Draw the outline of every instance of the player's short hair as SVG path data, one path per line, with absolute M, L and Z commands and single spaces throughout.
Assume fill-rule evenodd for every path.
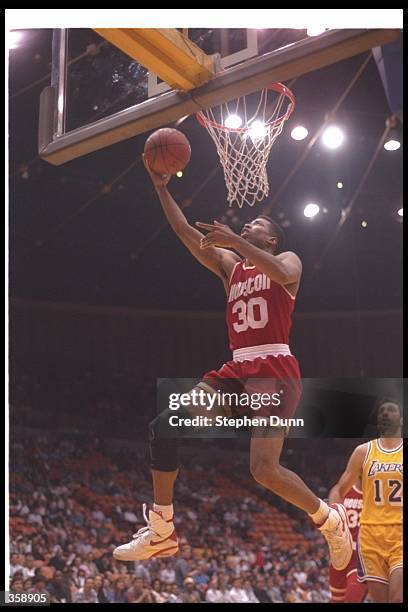
M 275 220 L 270 217 L 266 215 L 259 215 L 255 218 L 259 218 L 267 220 L 271 224 L 272 228 L 273 234 L 277 239 L 277 247 L 276 251 L 278 252 L 282 251 L 285 241 L 285 235 L 281 227 Z
M 387 403 L 391 403 L 398 406 L 400 417 L 402 417 L 403 416 L 402 411 L 402 407 L 401 402 L 394 398 L 388 397 L 382 397 L 381 399 L 377 401 L 375 406 L 374 413 L 376 418 L 378 417 L 379 411 L 381 407 L 382 406 Z

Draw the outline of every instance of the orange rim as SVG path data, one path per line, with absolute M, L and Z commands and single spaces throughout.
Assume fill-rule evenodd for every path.
M 281 83 L 273 83 L 266 88 L 277 92 L 286 96 L 291 101 L 285 113 L 273 121 L 266 123 L 264 127 L 272 127 L 279 124 L 283 121 L 287 120 L 293 111 L 296 105 L 295 97 L 291 90 Z M 247 131 L 249 127 L 237 128 L 230 128 L 224 125 L 218 123 L 206 117 L 202 111 L 196 113 L 197 121 L 204 127 L 211 126 L 223 131 L 228 132 L 242 133 Z

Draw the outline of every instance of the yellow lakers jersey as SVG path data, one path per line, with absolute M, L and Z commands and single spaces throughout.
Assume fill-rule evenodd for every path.
M 359 524 L 388 525 L 402 524 L 403 473 L 403 440 L 395 449 L 387 450 L 382 446 L 381 439 L 369 441 L 366 457 L 364 461 L 362 473 L 363 507 Z

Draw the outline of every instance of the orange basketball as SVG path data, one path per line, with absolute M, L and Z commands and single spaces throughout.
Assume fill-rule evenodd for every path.
M 173 128 L 161 128 L 152 133 L 147 139 L 145 144 L 144 151 L 145 158 L 150 168 L 155 172 L 161 175 L 166 174 L 176 174 L 178 171 L 183 170 L 190 160 L 191 153 L 191 149 L 189 141 L 183 133 Z

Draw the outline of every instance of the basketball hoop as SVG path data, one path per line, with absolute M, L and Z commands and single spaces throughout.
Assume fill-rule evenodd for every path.
M 240 208 L 246 203 L 251 206 L 265 198 L 270 193 L 266 167 L 271 148 L 282 130 L 286 121 L 295 108 L 295 99 L 293 93 L 281 83 L 275 83 L 261 91 L 254 111 L 249 107 L 254 106 L 254 100 L 244 96 L 230 102 L 195 114 L 199 123 L 206 128 L 215 144 L 223 168 L 228 194 L 227 199 L 230 206 L 236 201 Z

